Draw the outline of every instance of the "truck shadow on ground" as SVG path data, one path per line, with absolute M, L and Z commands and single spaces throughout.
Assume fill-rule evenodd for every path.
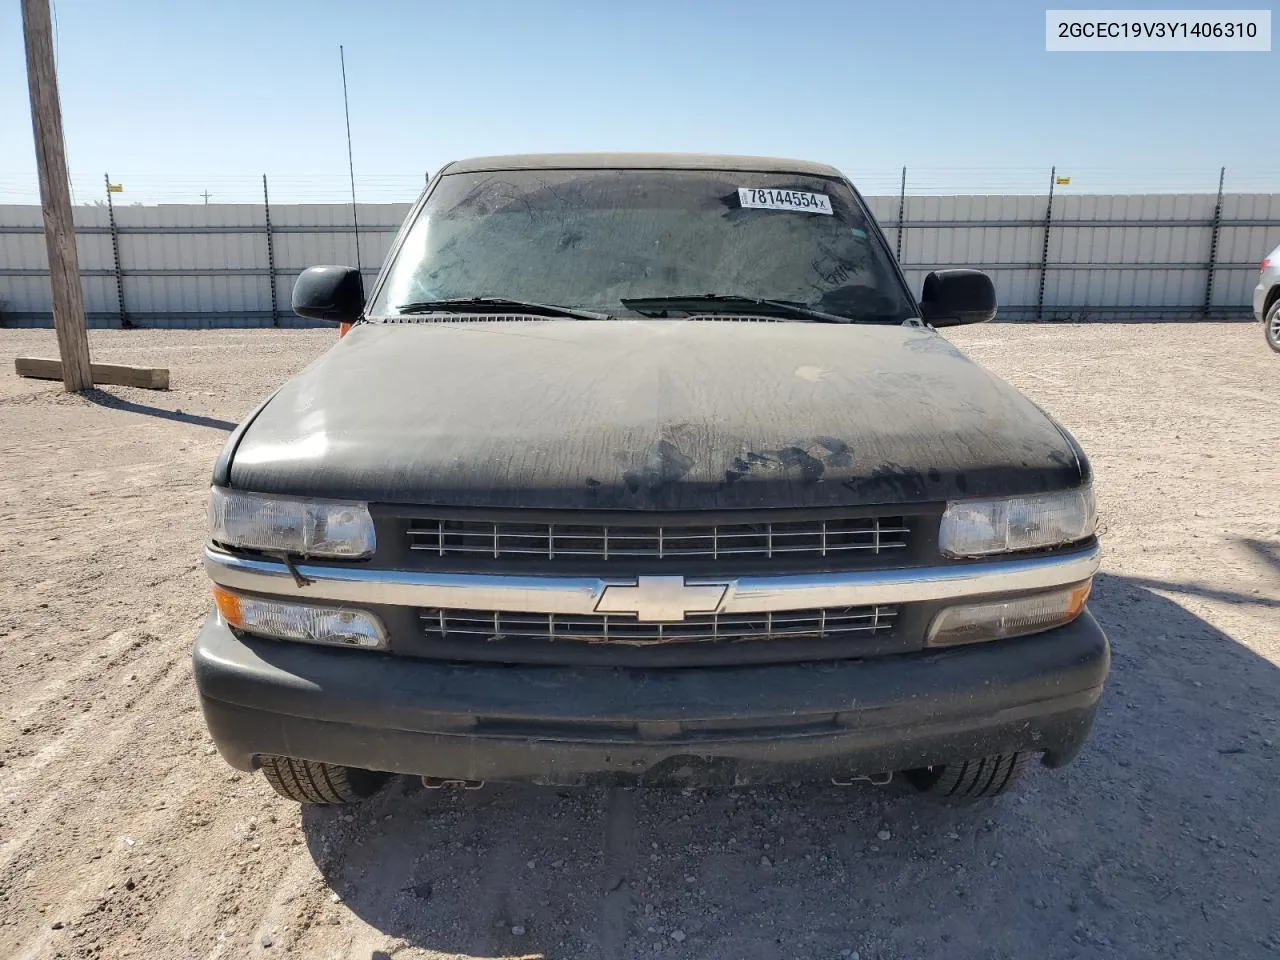
M 1280 806 L 1272 801 L 1280 727 L 1280 669 L 1177 604 L 1124 577 L 1099 576 L 1091 606 L 1113 641 L 1113 672 L 1091 741 L 1075 764 L 1060 771 L 1037 770 L 1017 793 L 985 804 L 951 806 L 928 802 L 900 787 L 785 786 L 734 790 L 563 790 L 493 786 L 474 793 L 430 791 L 402 777 L 360 809 L 307 808 L 302 821 L 310 851 L 333 891 L 368 925 L 413 947 L 469 956 L 776 958 L 1021 957 L 1270 956 L 1280 949 L 1273 899 L 1280 896 Z

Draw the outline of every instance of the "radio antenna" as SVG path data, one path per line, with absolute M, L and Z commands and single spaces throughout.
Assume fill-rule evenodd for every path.
M 358 221 L 354 175 L 348 96 L 343 45 L 339 46 L 343 88 L 344 110 L 346 125 L 352 212 L 356 267 L 358 272 L 363 277 L 359 242 Z

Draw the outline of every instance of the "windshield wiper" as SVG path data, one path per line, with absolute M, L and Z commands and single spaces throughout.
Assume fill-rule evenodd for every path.
M 717 304 L 737 310 L 754 307 L 756 312 L 784 317 L 830 323 L 855 323 L 855 318 L 828 313 L 810 308 L 798 303 L 727 294 L 702 294 L 694 295 L 651 297 L 622 298 L 620 302 L 627 308 L 647 316 L 663 316 L 669 309 L 688 313 L 705 311 L 707 304 Z
M 520 311 L 534 312 L 553 317 L 565 317 L 582 320 L 609 320 L 613 318 L 607 314 L 547 304 L 490 296 L 417 301 L 398 305 L 395 310 L 402 315 L 426 314 L 436 312 L 477 312 Z

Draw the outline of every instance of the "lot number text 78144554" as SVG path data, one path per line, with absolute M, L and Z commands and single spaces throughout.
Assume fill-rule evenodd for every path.
M 832 215 L 833 213 L 829 197 L 823 194 L 780 189 L 740 187 L 738 191 L 740 206 L 746 208 L 785 210 Z

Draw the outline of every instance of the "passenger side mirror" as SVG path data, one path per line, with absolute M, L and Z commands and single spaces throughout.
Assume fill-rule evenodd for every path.
M 355 321 L 361 314 L 364 304 L 363 282 L 360 272 L 351 267 L 331 265 L 309 267 L 301 273 L 294 284 L 291 301 L 293 311 L 302 317 L 339 323 L 349 323 Z
M 997 301 L 994 285 L 986 274 L 978 270 L 959 268 L 930 272 L 925 278 L 920 305 L 923 319 L 935 327 L 941 327 L 989 321 L 996 317 Z

